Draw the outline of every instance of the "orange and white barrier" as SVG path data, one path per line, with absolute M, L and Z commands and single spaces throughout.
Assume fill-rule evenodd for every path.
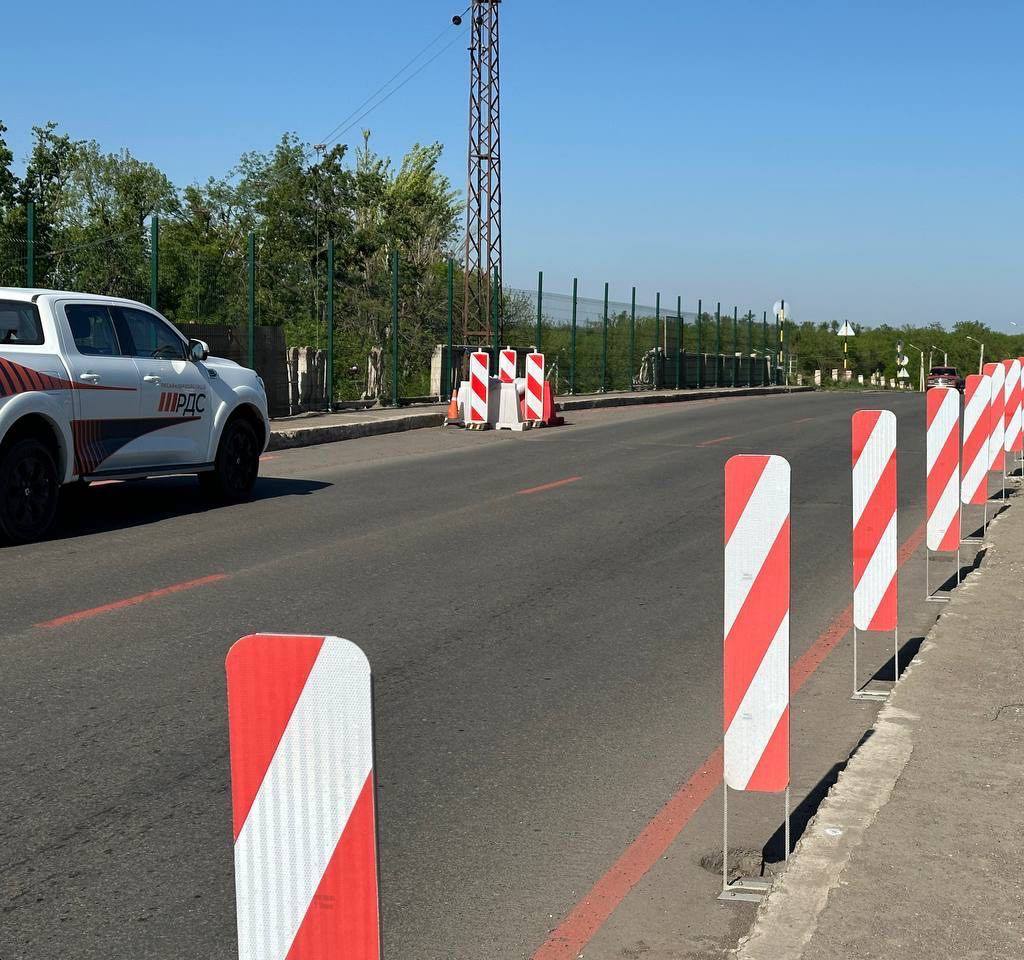
M 489 368 L 490 355 L 485 352 L 474 352 L 470 358 L 468 399 L 469 407 L 466 423 L 469 428 L 484 429 L 489 425 L 489 389 L 490 385 Z
M 545 356 L 537 351 L 526 355 L 525 362 L 526 381 L 525 400 L 526 420 L 531 421 L 542 421 L 544 413 Z
M 789 627 L 790 593 L 790 465 L 780 456 L 734 455 L 725 466 L 725 535 L 723 657 L 724 801 L 725 833 L 722 900 L 759 899 L 764 891 L 764 882 L 748 881 L 727 882 L 728 790 L 768 792 L 786 791 L 786 849 L 788 857 L 788 789 L 790 780 Z
M 960 394 L 956 388 L 934 387 L 926 393 L 926 498 L 927 516 L 925 562 L 926 570 L 926 600 L 947 598 L 932 597 L 929 584 L 929 553 L 934 552 L 956 552 L 959 583 L 959 550 L 961 537 L 960 522 Z
M 885 694 L 864 691 L 859 687 L 857 661 L 857 631 L 894 631 L 896 677 L 899 675 L 898 659 L 897 490 L 896 417 L 890 410 L 857 411 L 852 418 L 852 495 L 854 614 L 854 699 L 884 699 Z
M 1005 400 L 1004 428 L 1004 453 L 1020 453 L 1024 448 L 1024 434 L 1022 434 L 1022 381 L 1022 364 L 1019 358 L 1003 361 L 1005 376 L 1004 396 Z
M 502 383 L 512 383 L 516 380 L 517 366 L 517 355 L 514 349 L 507 348 L 500 351 L 499 358 L 499 381 Z
M 236 642 L 226 660 L 239 960 L 283 960 L 300 957 L 306 960 L 379 960 L 381 943 L 375 816 L 370 665 L 360 649 L 344 639 L 320 636 L 251 635 Z
M 1005 396 L 1004 392 L 1006 371 L 1002 363 L 990 363 L 984 365 L 983 372 L 991 378 L 990 417 L 989 470 L 1002 472 L 1005 466 L 1004 435 Z

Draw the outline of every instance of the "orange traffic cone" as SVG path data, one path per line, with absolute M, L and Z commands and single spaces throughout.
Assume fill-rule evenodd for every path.
M 453 392 L 445 420 L 445 426 L 456 425 L 461 426 L 462 422 L 457 399 L 456 392 Z

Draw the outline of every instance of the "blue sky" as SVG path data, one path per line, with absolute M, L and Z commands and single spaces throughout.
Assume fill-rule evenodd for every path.
M 698 298 L 760 311 L 784 295 L 799 319 L 848 318 L 863 323 L 984 319 L 1003 329 L 1024 321 L 1024 272 L 1021 257 L 1024 68 L 1020 53 L 1024 8 L 1020 2 L 763 2 L 711 3 L 506 0 L 502 5 L 503 142 L 505 278 L 528 287 L 544 268 L 546 290 L 568 290 L 577 274 L 583 293 L 597 297 L 606 279 L 615 298 L 626 299 L 634 283 L 647 303 L 658 289 L 672 305 L 679 293 L 690 310 Z M 245 150 L 270 148 L 287 129 L 314 143 L 448 24 L 466 1 L 396 0 L 386 3 L 234 4 L 180 0 L 173 5 L 55 0 L 44 8 L 18 3 L 4 13 L 7 37 L 0 89 L 0 115 L 19 159 L 28 151 L 31 124 L 57 119 L 68 132 L 155 162 L 179 184 L 225 173 Z M 460 41 L 364 122 L 378 150 L 398 156 L 414 141 L 445 143 L 445 169 L 461 189 L 465 176 L 467 55 Z

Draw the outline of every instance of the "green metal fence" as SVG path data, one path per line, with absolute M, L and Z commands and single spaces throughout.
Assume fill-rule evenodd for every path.
M 125 297 L 152 305 L 188 332 L 208 331 L 238 359 L 260 370 L 265 379 L 284 376 L 267 347 L 280 342 L 327 352 L 325 405 L 368 399 L 387 404 L 444 400 L 460 378 L 465 347 L 461 342 L 464 276 L 456 262 L 421 262 L 414 251 L 391 250 L 386 262 L 352 264 L 336 250 L 335 239 L 324 235 L 312 250 L 297 250 L 291 239 L 254 230 L 225 241 L 223 234 L 195 235 L 195 226 L 156 216 L 134 229 L 105 234 L 65 227 L 56 238 L 36 234 L 35 211 L 30 204 L 15 231 L 0 232 L 0 285 L 71 289 Z M 581 394 L 640 389 L 756 385 L 774 380 L 787 351 L 776 327 L 739 308 L 710 310 L 706 300 L 686 303 L 680 295 L 569 279 L 559 284 L 541 272 L 530 290 L 496 283 L 491 325 L 499 331 L 490 347 L 540 348 L 546 355 L 548 372 L 559 394 Z M 261 327 L 280 327 L 284 335 L 272 339 L 258 334 Z

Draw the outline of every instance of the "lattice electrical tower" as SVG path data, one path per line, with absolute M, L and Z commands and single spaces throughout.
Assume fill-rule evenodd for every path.
M 471 17 L 469 131 L 465 272 L 464 342 L 471 345 L 498 344 L 501 336 L 500 297 L 502 270 L 500 128 L 499 11 L 500 0 L 472 0 Z

